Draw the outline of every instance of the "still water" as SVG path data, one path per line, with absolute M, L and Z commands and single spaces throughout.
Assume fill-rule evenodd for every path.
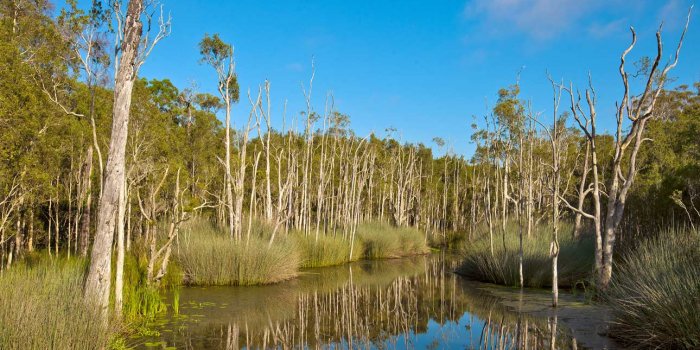
M 244 287 L 187 287 L 168 294 L 169 310 L 155 325 L 156 334 L 130 339 L 131 345 L 141 349 L 264 349 L 268 348 L 393 349 L 560 349 L 615 348 L 614 344 L 599 334 L 606 317 L 606 311 L 581 302 L 581 298 L 568 294 L 562 295 L 562 307 L 555 311 L 549 307 L 549 295 L 544 291 L 521 291 L 468 281 L 453 273 L 456 261 L 448 256 L 433 255 L 391 260 L 363 261 L 341 266 L 306 270 L 298 279 L 270 286 Z

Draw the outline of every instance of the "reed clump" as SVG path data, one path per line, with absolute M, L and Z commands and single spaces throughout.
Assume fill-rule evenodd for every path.
M 429 253 L 429 249 L 426 243 L 425 235 L 417 229 L 408 227 L 394 227 L 386 223 L 380 222 L 371 222 L 359 225 L 357 229 L 359 237 L 362 243 L 363 251 L 363 256 L 368 259 L 396 258 L 406 256 Z
M 270 225 L 254 219 L 250 225 L 243 228 L 243 240 L 231 240 L 225 232 L 201 217 L 187 223 L 183 229 L 176 252 L 178 267 L 182 272 L 184 283 L 192 285 L 251 285 L 275 283 L 296 277 L 300 268 L 332 266 L 362 259 L 393 258 L 428 253 L 425 236 L 419 230 L 412 228 L 397 228 L 384 223 L 367 223 L 359 225 L 355 241 L 351 242 L 350 235 L 335 234 L 322 232 L 317 237 L 313 231 L 308 234 L 293 231 L 282 234 L 278 232 L 272 244 L 269 244 L 273 229 Z
M 613 278 L 606 297 L 613 311 L 614 318 L 611 324 L 610 334 L 615 337 L 632 346 L 654 348 L 695 349 L 700 348 L 700 232 L 688 230 L 669 230 L 656 237 L 642 241 L 636 248 L 623 255 L 615 267 Z
M 468 243 L 462 250 L 463 262 L 457 269 L 458 273 L 474 280 L 509 286 L 519 286 L 519 227 L 514 223 L 508 223 L 504 236 L 502 230 L 495 229 L 493 240 L 493 254 L 491 250 L 491 243 L 487 233 L 483 233 L 473 242 Z M 588 279 L 592 270 L 594 259 L 594 240 L 588 235 L 575 240 L 571 235 L 571 225 L 563 224 L 560 228 L 559 242 L 560 248 L 558 263 L 558 283 L 560 287 L 571 287 L 580 282 Z M 530 237 L 523 237 L 523 278 L 525 287 L 551 287 L 552 283 L 550 249 L 552 228 L 543 224 L 535 228 Z
M 352 261 L 356 261 L 362 257 L 362 249 L 359 248 L 360 242 L 356 240 L 354 249 L 351 256 L 351 241 L 342 237 L 343 235 L 319 234 L 317 238 L 314 234 L 308 235 L 304 235 L 301 233 L 295 233 L 293 237 L 301 258 L 300 265 L 303 268 L 331 266 L 338 265 Z
M 184 278 L 184 283 L 190 285 L 249 285 L 270 284 L 286 280 L 297 276 L 300 257 L 293 243 L 287 239 L 277 238 L 271 246 L 267 240 L 256 235 L 240 240 L 232 240 L 225 234 L 211 225 L 204 225 L 199 223 L 192 227 L 188 227 L 183 231 L 177 251 L 177 259 Z
M 110 326 L 103 322 L 99 309 L 88 304 L 83 297 L 82 289 L 85 272 L 85 265 L 83 261 L 61 259 L 53 261 L 40 261 L 35 264 L 18 264 L 0 274 L 0 349 L 103 349 L 107 347 L 112 333 Z

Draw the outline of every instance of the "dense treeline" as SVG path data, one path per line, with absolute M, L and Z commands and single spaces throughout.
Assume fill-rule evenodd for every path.
M 181 196 L 180 211 L 213 212 L 223 226 L 233 226 L 238 235 L 246 216 L 262 217 L 284 230 L 295 229 L 317 235 L 321 232 L 338 232 L 350 237 L 358 222 L 379 219 L 401 226 L 412 225 L 432 231 L 465 230 L 471 225 L 464 214 L 469 212 L 471 166 L 462 158 L 452 154 L 436 159 L 428 147 L 403 143 L 389 137 L 381 139 L 374 135 L 359 137 L 349 129 L 349 117 L 334 109 L 331 95 L 321 114 L 312 108 L 288 118 L 282 130 L 272 130 L 268 84 L 252 99 L 250 116 L 239 116 L 245 127 L 234 131 L 231 142 L 234 153 L 230 162 L 235 169 L 232 177 L 235 215 L 232 223 L 227 216 L 226 178 L 222 164 L 225 128 L 215 115 L 225 107 L 218 97 L 175 87 L 169 80 L 139 80 L 134 83 L 126 156 L 126 223 L 127 247 L 134 238 L 149 240 L 158 223 L 173 216 L 173 196 Z M 2 145 L 3 199 L 2 205 L 3 265 L 9 265 L 16 256 L 40 247 L 86 255 L 95 220 L 97 200 L 101 195 L 110 130 L 113 91 L 105 81 L 104 57 L 78 57 L 83 60 L 94 59 L 81 68 L 76 56 L 84 46 L 74 46 L 64 27 L 71 16 L 88 21 L 79 10 L 72 14 L 62 13 L 56 20 L 49 17 L 48 4 L 27 4 L 18 14 L 7 1 L 3 21 L 7 75 L 3 75 L 3 122 L 12 132 L 3 133 Z M 22 40 L 34 43 L 37 54 L 22 51 Z M 46 45 L 56 51 L 39 57 Z M 106 44 L 96 40 L 94 49 Z
M 216 35 L 204 35 L 198 51 L 217 79 L 217 96 L 174 85 L 171 81 L 139 78 L 138 71 L 156 44 L 170 33 L 170 18 L 151 18 L 159 12 L 141 1 L 94 3 L 85 11 L 71 0 L 58 12 L 49 1 L 1 0 L 0 5 L 0 255 L 0 271 L 39 249 L 51 255 L 92 256 L 86 290 L 93 290 L 106 309 L 109 299 L 113 251 L 117 251 L 116 276 L 116 310 L 121 310 L 124 253 L 138 248 L 146 258 L 146 284 L 157 284 L 165 276 L 182 224 L 195 216 L 212 220 L 235 244 L 248 244 L 256 224 L 268 230 L 259 237 L 271 246 L 292 232 L 318 241 L 328 235 L 350 244 L 347 261 L 359 256 L 354 245 L 361 224 L 374 221 L 420 229 L 432 245 L 448 245 L 459 239 L 487 239 L 491 257 L 499 244 L 506 250 L 506 234 L 517 220 L 521 244 L 543 226 L 553 227 L 550 255 L 555 281 L 560 234 L 595 237 L 595 280 L 604 288 L 610 282 L 614 244 L 629 243 L 669 226 L 700 226 L 700 83 L 667 88 L 675 62 L 661 63 L 661 41 L 657 57 L 642 59 L 633 77 L 624 71 L 626 50 L 620 67 L 625 93 L 616 116 L 596 116 L 596 93 L 592 85 L 582 92 L 551 79 L 554 97 L 552 116 L 535 114 L 532 102 L 522 97 L 519 83 L 500 90 L 490 115 L 475 119 L 471 140 L 477 148 L 471 159 L 453 153 L 441 138 L 433 139 L 441 157 L 428 145 L 407 143 L 394 137 L 394 129 L 384 135 L 355 135 L 350 117 L 337 109 L 330 93 L 321 107 L 312 105 L 313 74 L 303 91 L 306 110 L 286 112 L 286 106 L 272 106 L 269 81 L 244 95 L 238 85 L 233 48 Z M 596 133 L 596 122 L 608 118 L 618 123 L 616 135 Z M 231 105 L 237 103 L 250 107 L 245 115 L 231 115 Z M 645 90 L 632 93 L 628 79 L 640 78 Z M 571 232 L 559 232 L 560 220 L 572 221 Z
M 529 102 L 522 99 L 518 85 L 499 91 L 497 104 L 471 136 L 478 149 L 471 160 L 452 153 L 439 137 L 434 142 L 446 155 L 437 158 L 426 145 L 404 143 L 391 137 L 391 129 L 383 139 L 377 135 L 357 136 L 350 130 L 350 117 L 335 109 L 330 94 L 325 105 L 317 109 L 309 101 L 307 110 L 289 115 L 271 115 L 270 95 L 269 84 L 263 83 L 258 92 L 244 98 L 250 106 L 250 115 L 232 116 L 242 128 L 232 131 L 231 180 L 233 196 L 233 223 L 227 215 L 226 177 L 223 164 L 225 126 L 216 116 L 227 109 L 220 97 L 174 86 L 169 80 L 136 80 L 133 90 L 126 155 L 126 244 L 142 239 L 148 242 L 159 223 L 181 214 L 174 211 L 214 214 L 222 226 L 233 226 L 237 236 L 248 217 L 263 218 L 282 231 L 293 229 L 316 235 L 334 231 L 350 238 L 359 222 L 381 219 L 399 226 L 415 226 L 439 237 L 446 232 L 459 232 L 470 237 L 480 223 L 496 231 L 521 210 L 528 212 L 527 233 L 538 223 L 550 220 L 552 177 L 548 168 L 551 150 L 543 128 L 535 122 Z M 107 14 L 97 2 L 91 13 L 74 8 L 52 17 L 49 3 L 4 1 L 2 11 L 2 122 L 0 178 L 2 189 L 0 225 L 3 265 L 11 264 L 12 256 L 41 247 L 84 255 L 88 252 L 109 144 L 113 92 L 108 80 L 107 32 L 100 32 Z M 660 95 L 657 117 L 649 121 L 647 134 L 655 146 L 640 149 L 640 168 L 626 227 L 674 222 L 694 225 L 698 220 L 698 121 L 698 83 L 693 89 L 684 85 Z M 581 175 L 590 171 L 589 146 L 578 128 L 571 124 L 570 112 L 564 112 L 560 124 L 562 196 L 575 205 L 583 191 Z M 602 178 L 610 177 L 610 161 L 614 139 L 606 134 L 596 136 Z M 232 104 L 240 99 L 234 71 L 233 80 Z M 574 236 L 584 227 L 578 216 Z M 206 38 L 226 46 L 217 35 Z M 284 125 L 278 130 L 271 128 L 273 123 Z M 583 200 L 578 208 L 591 205 Z

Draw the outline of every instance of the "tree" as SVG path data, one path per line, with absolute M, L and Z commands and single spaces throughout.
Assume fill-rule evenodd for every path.
M 656 115 L 657 102 L 668 79 L 668 72 L 677 65 L 681 48 L 690 20 L 691 9 L 688 13 L 687 19 L 676 49 L 673 61 L 660 68 L 663 50 L 661 35 L 662 26 L 656 31 L 657 52 L 650 69 L 644 75 L 644 89 L 640 95 L 633 95 L 630 89 L 629 74 L 625 69 L 626 58 L 635 46 L 637 37 L 634 28 L 630 28 L 632 39 L 630 45 L 622 52 L 619 70 L 624 90 L 623 97 L 617 107 L 616 116 L 616 130 L 613 157 L 611 163 L 611 172 L 606 186 L 607 196 L 604 219 L 602 215 L 600 172 L 596 143 L 596 95 L 591 82 L 585 92 L 588 111 L 584 112 L 580 102 L 581 97 L 574 92 L 572 87 L 564 88 L 569 94 L 571 103 L 570 108 L 575 120 L 589 142 L 592 159 L 594 213 L 590 214 L 565 202 L 569 208 L 594 222 L 596 238 L 595 264 L 597 286 L 603 290 L 607 288 L 612 276 L 614 249 L 617 231 L 622 220 L 628 197 L 639 168 L 637 158 L 644 142 L 649 141 L 644 135 L 646 126 Z M 625 121 L 630 123 L 628 131 L 624 132 Z
M 225 171 L 226 205 L 228 213 L 228 222 L 229 234 L 232 240 L 234 238 L 236 230 L 240 230 L 235 223 L 240 221 L 240 217 L 236 218 L 234 210 L 234 201 L 232 187 L 233 179 L 231 169 L 231 104 L 238 102 L 239 96 L 239 89 L 235 70 L 234 53 L 233 46 L 222 41 L 217 33 L 210 37 L 207 33 L 199 44 L 201 62 L 208 64 L 214 68 L 217 74 L 218 82 L 218 90 L 220 95 L 224 102 L 225 112 L 225 136 L 224 140 L 225 146 L 225 152 L 224 167 Z
M 85 285 L 86 298 L 100 307 L 106 321 L 108 312 L 111 278 L 111 253 L 114 233 L 116 225 L 124 225 L 117 220 L 117 214 L 125 180 L 125 157 L 132 89 L 140 67 L 154 46 L 163 38 L 169 34 L 169 19 L 167 23 L 161 14 L 159 31 L 150 43 L 148 33 L 143 35 L 143 25 L 141 17 L 145 12 L 144 0 L 129 0 L 125 16 L 122 17 L 121 2 L 115 0 L 113 4 L 119 33 L 116 43 L 114 99 L 112 129 L 105 173 L 104 187 L 99 203 L 95 238 L 92 250 L 89 270 Z

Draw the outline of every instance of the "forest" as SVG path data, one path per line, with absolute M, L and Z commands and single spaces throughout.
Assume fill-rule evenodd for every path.
M 674 68 L 683 61 L 683 45 L 698 38 L 686 37 L 692 7 L 680 37 L 664 37 L 660 26 L 652 50 L 636 62 L 625 59 L 638 42 L 633 28 L 628 47 L 620 47 L 619 91 L 614 115 L 599 114 L 595 79 L 582 87 L 542 74 L 551 86 L 551 100 L 532 101 L 521 87 L 519 75 L 498 91 L 486 92 L 497 101 L 465 131 L 464 142 L 472 142 L 477 150 L 469 156 L 452 151 L 444 139 L 436 136 L 431 144 L 405 142 L 397 129 L 360 136 L 351 128 L 351 117 L 336 108 L 335 95 L 314 90 L 315 71 L 302 83 L 305 109 L 297 112 L 273 103 L 270 80 L 253 87 L 239 86 L 233 43 L 218 34 L 201 34 L 196 53 L 216 83 L 209 94 L 194 86 L 177 86 L 167 79 L 145 79 L 138 74 L 156 46 L 168 39 L 176 23 L 159 4 L 142 0 L 81 2 L 69 0 L 60 7 L 48 0 L 0 0 L 0 349 L 116 349 L 170 346 L 142 339 L 164 339 L 154 324 L 165 316 L 180 313 L 188 288 L 210 286 L 232 288 L 306 281 L 309 269 L 387 259 L 394 261 L 445 254 L 454 262 L 449 269 L 417 264 L 428 281 L 400 279 L 380 286 L 413 304 L 416 314 L 392 314 L 387 306 L 371 304 L 373 288 L 361 286 L 363 276 L 352 269 L 342 293 L 317 291 L 331 313 L 336 299 L 357 302 L 343 309 L 363 335 L 346 333 L 322 341 L 318 321 L 315 344 L 311 323 L 285 321 L 283 328 L 261 323 L 258 329 L 228 324 L 224 342 L 177 347 L 206 348 L 326 347 L 337 341 L 343 348 L 378 346 L 371 325 L 376 319 L 442 317 L 423 312 L 418 301 L 432 305 L 431 278 L 457 284 L 461 279 L 547 293 L 549 308 L 567 310 L 570 295 L 583 295 L 584 305 L 609 309 L 606 333 L 620 346 L 636 348 L 700 348 L 700 81 L 691 85 L 675 84 Z M 504 348 L 570 348 L 552 337 L 530 346 L 519 320 Z M 312 317 L 315 294 L 300 294 L 298 320 Z M 462 295 L 434 303 L 479 304 Z M 612 132 L 601 132 L 600 120 L 616 125 Z M 246 115 L 232 113 L 234 105 L 246 107 Z M 491 338 L 499 327 L 483 326 Z M 405 328 L 387 321 L 394 333 Z M 483 346 L 500 343 L 488 337 Z M 312 103 L 319 93 L 325 104 Z

